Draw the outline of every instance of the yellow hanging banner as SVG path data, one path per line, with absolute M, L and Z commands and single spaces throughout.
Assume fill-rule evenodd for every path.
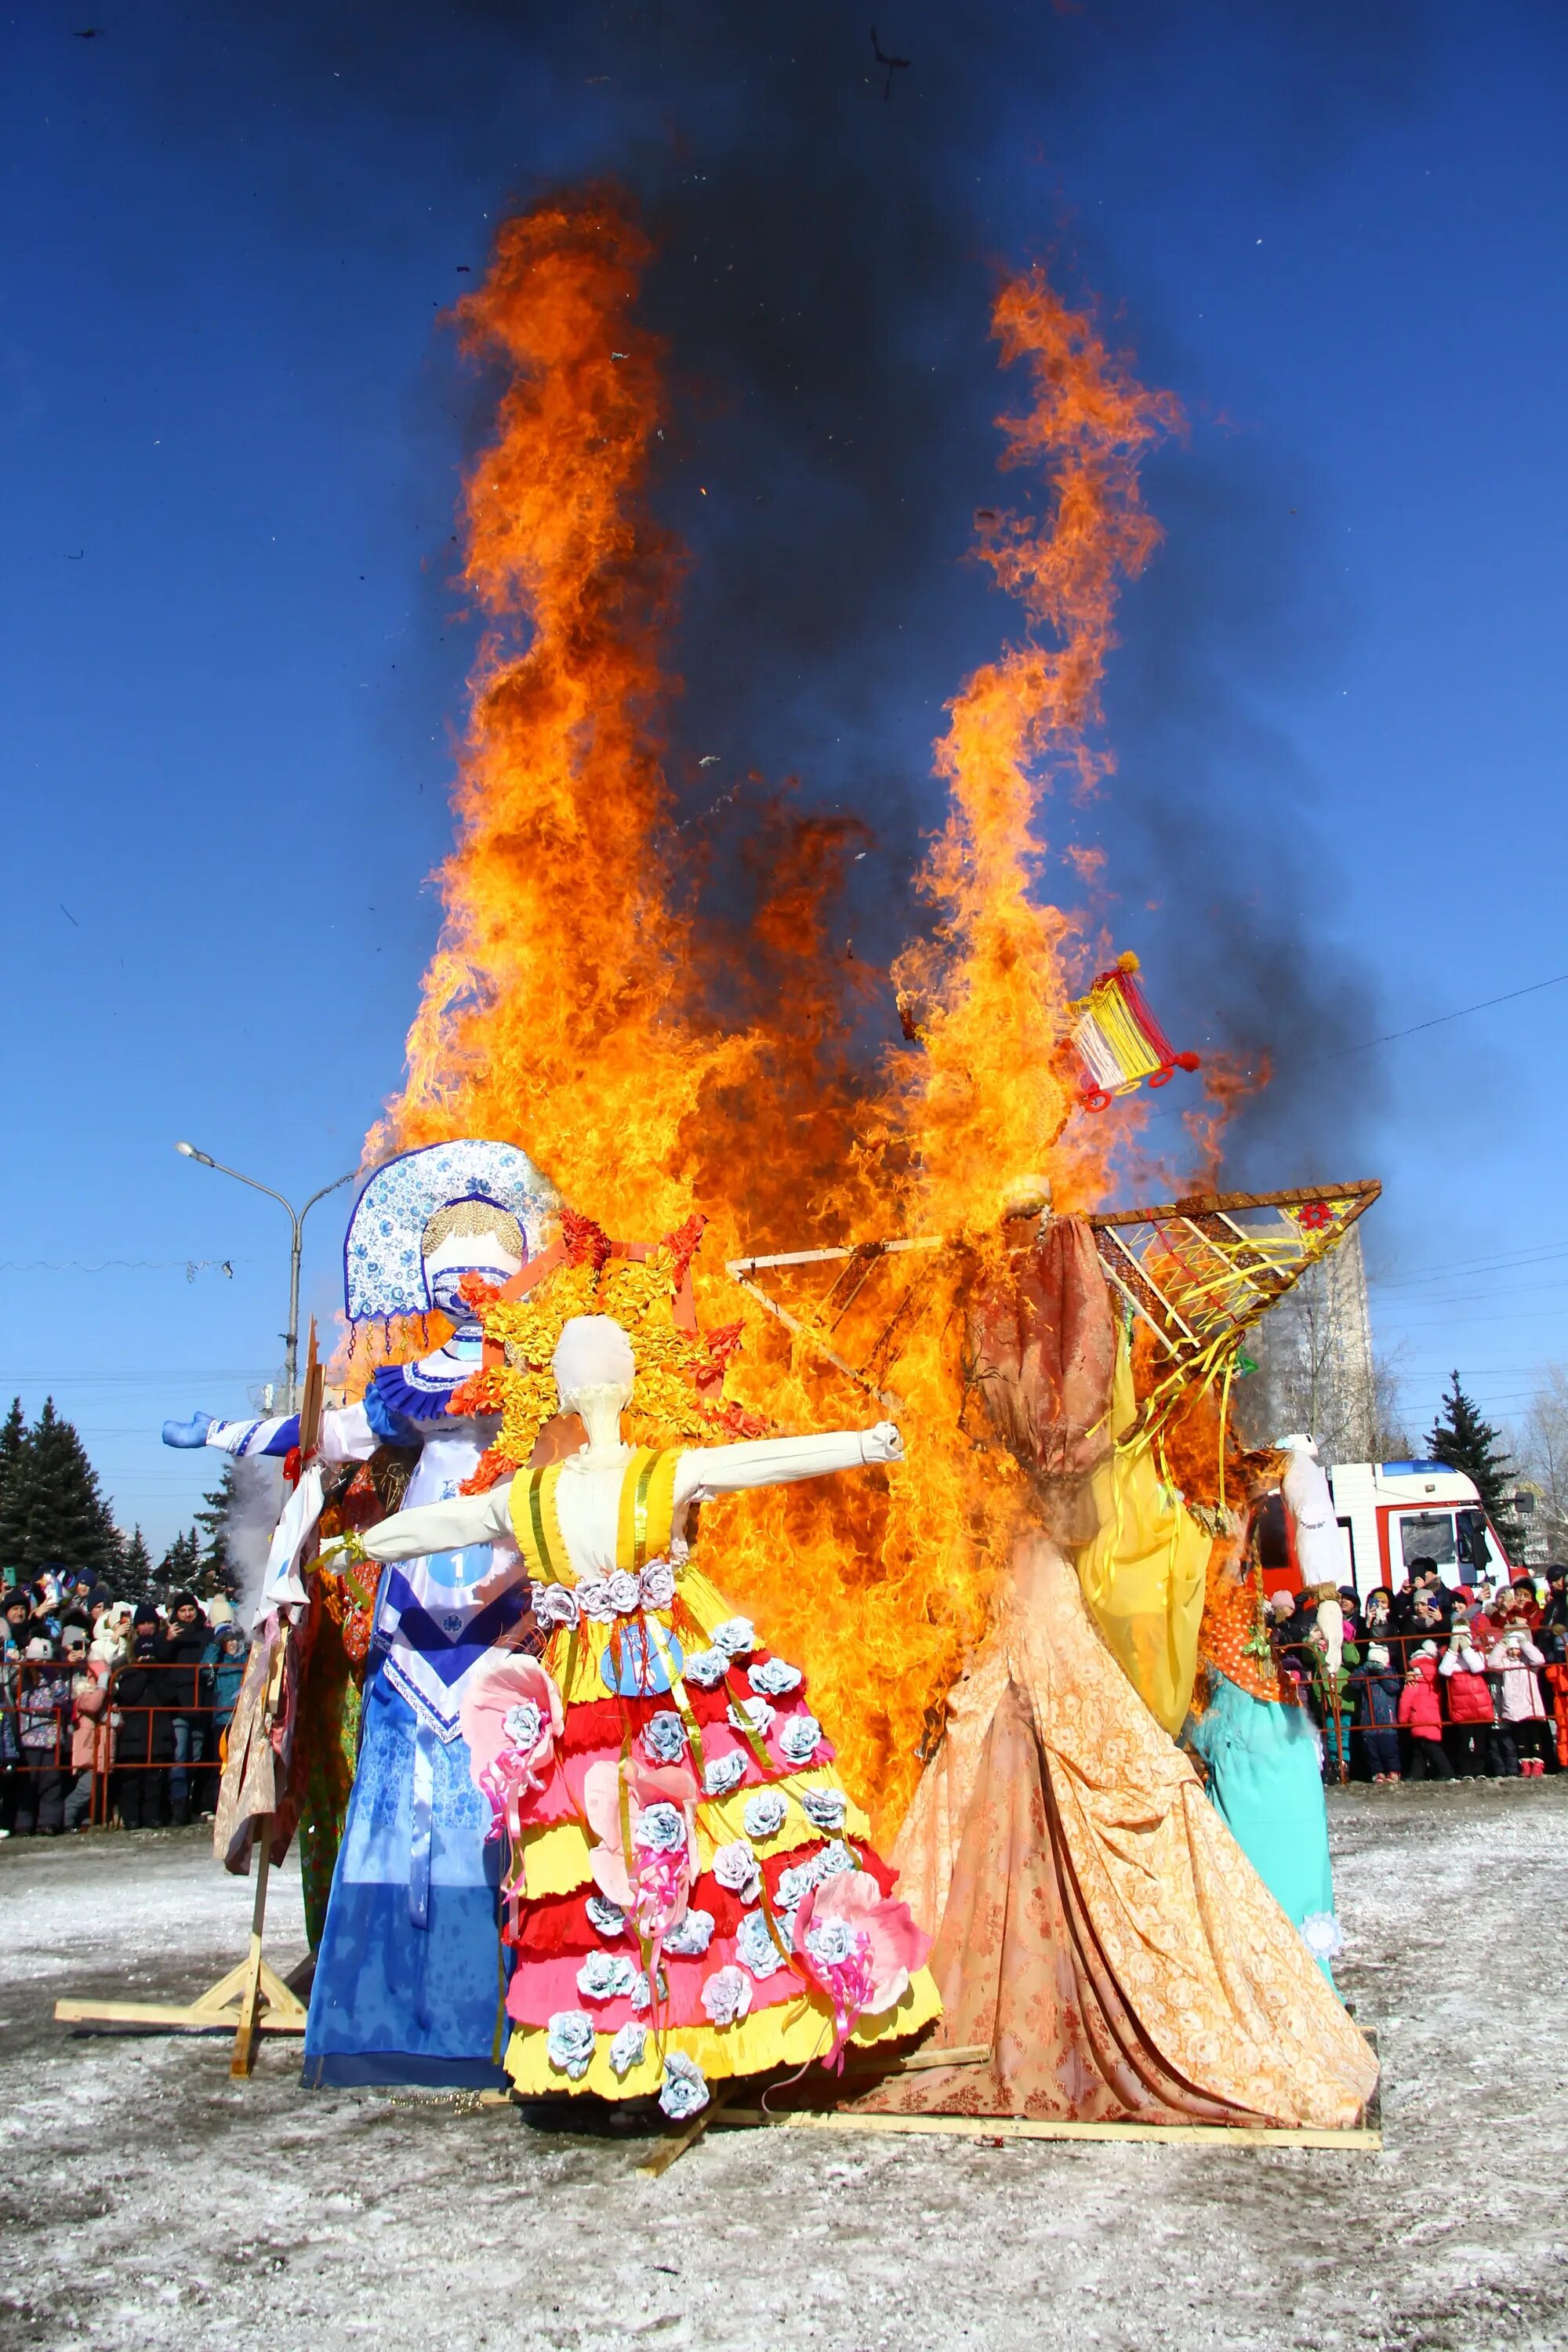
M 1099 1518 L 1099 1534 L 1077 1553 L 1078 1572 L 1087 1605 L 1112 1653 L 1157 1720 L 1175 1737 L 1188 1712 L 1194 1680 L 1211 1539 L 1162 1478 L 1152 1448 L 1147 1442 L 1121 1443 L 1136 1417 L 1130 1350 L 1124 1336 L 1118 1352 L 1110 1421 L 1119 1439 L 1111 1456 L 1094 1475 L 1092 1488 Z

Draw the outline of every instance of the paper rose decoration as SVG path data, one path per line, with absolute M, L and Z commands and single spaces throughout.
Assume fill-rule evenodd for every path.
M 664 1942 L 664 1953 L 675 1957 L 700 1957 L 706 1953 L 714 1930 L 715 1921 L 712 1914 L 700 1908 L 689 1907 L 682 1917 L 668 1931 Z
M 770 1788 L 759 1791 L 749 1800 L 744 1809 L 743 1826 L 748 1838 L 764 1840 L 774 1837 L 783 1826 L 787 1811 L 787 1801 L 780 1790 Z
M 564 1724 L 563 1706 L 555 1684 L 536 1658 L 508 1653 L 474 1678 L 461 1709 L 460 1727 L 469 1750 L 471 1778 L 491 1805 L 490 1838 L 505 1832 L 517 1842 L 531 1799 L 543 1790 L 556 1768 L 556 1744 Z
M 635 1916 L 640 1934 L 657 1947 L 669 1926 L 681 1915 L 698 1864 L 695 1821 L 699 1792 L 694 1776 L 684 1765 L 648 1769 L 629 1759 L 620 1765 L 605 1760 L 591 1765 L 584 1778 L 584 1805 L 590 1829 L 598 1841 L 590 1858 L 594 1877 L 603 1895 Z M 631 1832 L 631 1854 L 623 1853 L 623 1798 Z
M 647 2047 L 647 2027 L 639 2021 L 631 2021 L 621 2027 L 612 2041 L 608 2053 L 610 2066 L 618 2078 L 623 2078 L 633 2068 L 642 2063 Z
M 658 1766 L 679 1763 L 686 1749 L 687 1735 L 679 1716 L 675 1710 L 664 1709 L 654 1713 L 644 1725 L 642 1734 L 644 1747 L 650 1759 Z
M 712 1873 L 721 1886 L 744 1902 L 755 1901 L 761 1890 L 760 1867 L 750 1843 L 742 1837 L 715 1849 L 712 1859 Z
M 759 1739 L 765 1738 L 773 1722 L 775 1710 L 764 1697 L 753 1696 L 731 1704 L 728 1710 L 728 1718 L 731 1727 L 743 1736 L 749 1731 Z
M 785 1955 L 780 1948 L 763 1911 L 759 1908 L 743 1914 L 740 1922 L 735 1943 L 737 1958 L 752 1977 L 760 1980 L 767 1979 L 786 1964 Z
M 800 1801 L 806 1814 L 815 1826 L 821 1830 L 831 1832 L 842 1831 L 847 1816 L 847 1797 L 841 1790 L 813 1790 L 802 1791 Z
M 917 1926 L 906 1905 L 882 1894 L 877 1880 L 867 1872 L 838 1873 L 805 1895 L 795 1916 L 793 1942 L 796 1963 L 831 2002 L 836 2037 L 825 2063 L 842 2069 L 844 2046 L 860 2017 L 879 2015 L 900 2000 L 914 1971 L 925 1962 L 932 1940 Z
M 751 2005 L 752 1979 L 741 1968 L 729 1964 L 720 1969 L 704 1982 L 701 1995 L 702 2004 L 715 2028 L 721 2030 L 745 2017 Z
M 594 2055 L 595 2030 L 592 2018 L 580 2010 L 555 2012 L 548 2021 L 547 2054 L 550 2063 L 578 2081 L 586 2072 Z
M 705 2076 L 696 2062 L 682 2052 L 671 2052 L 666 2061 L 664 2079 L 658 2100 L 659 2106 L 672 2120 L 682 2121 L 700 2112 L 708 2103 L 710 2095 Z
M 711 1643 L 730 1659 L 745 1654 L 756 1647 L 756 1636 L 751 1622 L 741 1616 L 725 1622 L 714 1629 L 711 1635 Z
M 808 1765 L 814 1758 L 821 1739 L 821 1727 L 816 1717 L 806 1714 L 790 1717 L 784 1721 L 777 1733 L 778 1745 L 787 1762 L 798 1769 Z
M 732 1791 L 745 1777 L 746 1757 L 742 1750 L 733 1749 L 725 1754 L 709 1759 L 704 1767 L 704 1793 L 710 1798 L 721 1797 Z
M 752 1692 L 770 1697 L 776 1697 L 798 1689 L 803 1680 L 802 1670 L 776 1657 L 770 1657 L 748 1668 L 747 1679 Z
M 684 1678 L 703 1689 L 716 1688 L 723 1680 L 730 1667 L 730 1660 L 726 1653 L 718 1648 L 709 1648 L 687 1656 L 684 1666 Z
M 630 1996 L 638 1974 L 628 1957 L 595 1949 L 589 1953 L 577 1972 L 576 1982 L 578 1992 L 586 2000 L 604 2000 Z

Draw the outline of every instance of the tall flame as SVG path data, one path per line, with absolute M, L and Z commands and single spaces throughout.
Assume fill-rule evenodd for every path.
M 1103 1147 L 1097 1135 L 1064 1136 L 1074 1094 L 1054 1049 L 1066 1026 L 1072 919 L 1034 896 L 1045 845 L 1036 830 L 1042 784 L 1062 769 L 1086 792 L 1111 772 L 1110 755 L 1091 742 L 1120 582 L 1143 570 L 1161 534 L 1142 503 L 1138 465 L 1149 446 L 1181 423 L 1173 397 L 1143 390 L 1080 313 L 1068 309 L 1037 268 L 1002 288 L 992 318 L 1005 365 L 1026 362 L 1034 396 L 1026 415 L 1002 418 L 1004 466 L 1043 465 L 1054 489 L 1045 520 L 988 516 L 977 552 L 1025 609 L 1029 635 L 976 672 L 952 704 L 936 766 L 950 786 L 950 813 L 921 880 L 939 919 L 935 940 L 908 950 L 898 971 L 907 995 L 922 1007 L 923 1060 L 909 1080 L 908 1114 L 919 1141 L 927 1219 L 940 1232 L 994 1230 L 1002 1199 L 1014 1180 L 1041 1168 L 1048 1150 L 1058 1207 L 1090 1204 L 1105 1177 Z
M 458 844 L 440 877 L 447 919 L 408 1044 L 408 1078 L 375 1141 L 400 1148 L 469 1132 L 523 1142 L 574 1206 L 626 1236 L 655 1236 L 697 1206 L 713 1223 L 696 1271 L 704 1319 L 732 1321 L 740 1303 L 722 1262 L 748 1252 L 923 1232 L 965 1244 L 921 1257 L 894 1366 L 910 1449 L 905 1466 L 710 1506 L 703 1538 L 709 1570 L 807 1670 L 849 1780 L 888 1825 L 900 1815 L 918 1774 L 922 1726 L 984 1634 L 1018 1502 L 1015 1466 L 964 1426 L 963 1306 L 1012 1179 L 1046 1172 L 1061 1205 L 1086 1205 L 1106 1181 L 1110 1139 L 1077 1121 L 1058 1056 L 1077 939 L 1071 919 L 1038 899 L 1040 796 L 1055 771 L 1092 786 L 1110 764 L 1091 740 L 1120 582 L 1142 569 L 1159 535 L 1138 493 L 1142 456 L 1180 420 L 1170 396 L 1148 393 L 1036 270 L 1003 287 L 993 317 L 1005 363 L 1026 362 L 1034 394 L 1026 415 L 1003 420 L 1005 465 L 1041 464 L 1054 485 L 1047 520 L 993 519 L 977 551 L 1024 608 L 1026 633 L 959 692 L 936 756 L 951 805 L 921 880 L 935 916 L 934 937 L 901 958 L 896 976 L 917 1011 L 924 1051 L 869 1071 L 846 1044 L 847 971 L 827 954 L 826 911 L 857 830 L 851 820 L 801 820 L 775 803 L 752 849 L 760 889 L 743 954 L 699 914 L 661 764 L 669 691 L 661 656 L 681 560 L 646 501 L 650 447 L 664 409 L 658 346 L 631 316 L 647 244 L 618 197 L 597 191 L 542 204 L 501 229 L 491 270 L 458 312 L 468 347 L 510 368 L 497 437 L 466 483 L 466 583 L 487 618 L 457 797 Z M 874 1417 L 863 1391 L 751 1307 L 738 1388 L 783 1426 L 852 1425 Z

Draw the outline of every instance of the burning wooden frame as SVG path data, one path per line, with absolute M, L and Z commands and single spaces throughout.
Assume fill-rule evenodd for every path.
M 1336 1246 L 1382 1192 L 1376 1180 L 1359 1180 L 1330 1187 L 1195 1195 L 1152 1206 L 1097 1213 L 1089 1218 L 1104 1276 L 1131 1315 L 1145 1326 L 1169 1361 L 1162 1391 L 1210 1377 L 1235 1353 L 1246 1330 Z M 905 1408 L 889 1378 L 932 1288 L 933 1254 L 963 1245 L 936 1235 L 750 1256 L 727 1262 L 728 1275 L 791 1333 L 890 1411 Z M 847 1321 L 879 1270 L 894 1261 L 911 1268 L 897 1296 L 848 1352 Z M 819 1296 L 787 1307 L 759 1276 L 807 1268 L 835 1269 Z

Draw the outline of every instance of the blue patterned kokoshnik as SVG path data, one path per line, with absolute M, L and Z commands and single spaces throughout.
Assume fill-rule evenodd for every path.
M 432 1303 L 421 1247 L 426 1225 L 438 1210 L 466 1200 L 482 1201 L 508 1212 L 519 1220 L 531 1257 L 542 1252 L 548 1224 L 561 1203 L 554 1188 L 524 1151 L 510 1144 L 478 1139 L 464 1139 L 405 1153 L 377 1171 L 362 1193 L 350 1220 L 344 1244 L 345 1303 L 354 1323 L 429 1312 Z

